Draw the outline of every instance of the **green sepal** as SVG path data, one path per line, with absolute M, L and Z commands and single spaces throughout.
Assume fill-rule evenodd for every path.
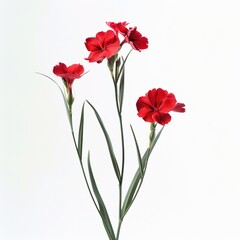
M 107 60 L 107 65 L 110 71 L 112 77 L 114 80 L 114 75 L 113 71 L 114 69 L 114 65 L 118 57 L 118 54 L 116 54 L 114 55 Z

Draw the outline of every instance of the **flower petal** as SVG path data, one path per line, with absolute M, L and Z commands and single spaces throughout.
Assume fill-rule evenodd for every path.
M 185 107 L 184 109 L 185 105 L 186 104 L 181 103 L 177 103 L 176 105 L 172 110 L 172 111 L 179 112 L 185 112 Z
M 99 51 L 97 50 L 101 49 L 99 45 L 99 42 L 96 38 L 90 37 L 86 39 L 85 45 L 88 51 Z
M 155 122 L 153 118 L 153 113 L 150 109 L 146 108 L 143 108 L 139 110 L 138 115 L 138 116 L 143 118 L 145 121 L 150 122 Z
M 172 110 L 175 106 L 177 101 L 176 100 L 175 96 L 171 93 L 163 100 L 163 101 L 161 106 L 159 110 L 163 113 L 167 113 Z
M 74 64 L 70 66 L 67 68 L 67 70 L 68 72 L 74 74 L 76 74 L 80 76 L 82 73 L 83 75 L 84 69 L 84 67 L 80 64 Z
M 153 115 L 153 119 L 156 120 L 154 121 L 162 125 L 164 125 L 170 122 L 171 121 L 171 117 L 170 114 L 166 113 L 167 114 L 163 113 L 156 113 Z
M 116 23 L 112 22 L 106 22 L 106 24 L 114 30 L 117 35 L 120 32 L 124 37 L 127 33 L 128 31 L 129 30 L 125 27 L 129 24 L 125 21 L 123 22 Z
M 55 65 L 53 69 L 53 73 L 58 76 L 62 75 L 63 74 L 67 73 L 67 68 L 65 64 L 60 62 L 59 61 L 59 65 Z
M 146 96 L 149 100 L 150 103 L 152 107 L 155 107 L 156 97 L 156 90 L 157 92 L 156 88 L 153 89 L 148 91 L 148 94 L 147 92 Z
M 142 108 L 148 108 L 152 110 L 152 108 L 151 103 L 150 103 L 148 98 L 145 96 L 141 97 L 140 97 L 137 102 L 136 105 L 138 111 Z

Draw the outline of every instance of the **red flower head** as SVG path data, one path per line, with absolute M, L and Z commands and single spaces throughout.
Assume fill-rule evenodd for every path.
M 80 64 L 74 64 L 68 67 L 63 63 L 60 62 L 59 65 L 54 66 L 53 71 L 54 74 L 62 78 L 66 85 L 69 92 L 71 92 L 72 88 L 72 85 L 75 79 L 77 79 L 83 76 L 84 74 L 84 67 Z
M 181 112 L 185 112 L 185 104 L 181 103 L 177 103 L 175 96 L 171 93 L 168 93 L 167 91 L 160 88 L 156 89 L 155 88 L 153 89 L 148 91 L 145 96 L 140 97 L 137 102 L 136 104 L 138 112 L 138 116 L 141 117 L 147 122 L 155 123 L 156 122 L 162 125 L 164 125 L 170 122 L 171 121 L 171 117 L 169 113 L 170 111 Z
M 127 34 L 128 30 L 129 29 L 125 27 L 129 24 L 125 21 L 123 22 L 116 23 L 112 22 L 106 22 L 106 24 L 114 30 L 116 34 L 120 33 L 121 34 L 124 36 Z
M 108 32 L 100 32 L 96 34 L 96 37 L 91 37 L 86 39 L 85 45 L 88 51 L 90 51 L 89 57 L 84 59 L 89 60 L 89 62 L 96 62 L 101 63 L 104 58 L 108 59 L 114 55 L 119 51 L 120 47 L 120 43 L 119 39 L 115 33 L 111 30 L 106 31 Z
M 134 28 L 130 28 L 126 36 L 125 37 L 125 41 L 131 45 L 133 49 L 140 51 L 148 48 L 148 40 L 145 36 L 144 38 L 141 33 L 137 31 L 137 29 L 135 26 Z

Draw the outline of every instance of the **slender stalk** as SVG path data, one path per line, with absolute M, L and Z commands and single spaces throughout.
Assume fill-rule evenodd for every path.
M 114 86 L 115 100 L 117 111 L 120 128 L 121 138 L 121 148 L 122 152 L 121 161 L 121 167 L 119 183 L 119 213 L 118 226 L 117 231 L 116 240 L 118 240 L 122 223 L 122 189 L 124 172 L 125 164 L 125 148 L 124 135 L 122 117 L 122 102 L 120 102 L 119 97 L 118 84 L 121 74 L 123 74 L 124 66 L 126 62 L 128 57 L 130 54 L 132 50 L 131 49 L 127 55 L 122 64 L 120 68 L 120 59 L 116 59 L 118 58 L 116 57 L 113 58 L 108 61 L 108 67 L 110 71 Z M 115 66 L 115 72 L 114 69 L 114 64 Z M 123 99 L 120 100 L 123 101 Z
M 122 216 L 122 192 L 123 180 L 125 164 L 125 148 L 124 133 L 123 129 L 122 112 L 122 108 L 119 98 L 118 85 L 117 85 L 119 81 L 118 81 L 120 77 L 124 70 L 125 64 L 132 50 L 130 50 L 123 62 L 119 70 L 119 62 L 115 64 L 116 68 L 115 69 L 115 76 L 112 77 L 114 85 L 115 99 L 117 110 L 120 127 L 121 137 L 122 160 L 121 170 L 120 174 L 119 189 L 119 215 L 117 232 L 116 239 L 117 240 L 119 239 L 120 232 L 122 224 L 123 219 Z
M 118 227 L 117 231 L 116 240 L 119 240 L 120 231 L 122 223 L 122 219 L 119 219 Z
M 118 85 L 114 84 L 115 90 L 116 103 L 117 107 L 119 122 L 120 125 L 121 139 L 122 156 L 122 161 L 121 174 L 120 183 L 122 183 L 123 179 L 124 170 L 125 160 L 125 152 L 124 135 L 123 128 L 122 117 L 118 101 L 118 95 L 117 86 Z
M 121 136 L 121 140 L 122 158 L 122 162 L 120 175 L 119 188 L 119 220 L 116 239 L 117 240 L 119 239 L 119 237 L 122 221 L 121 217 L 122 199 L 122 188 L 124 171 L 125 163 L 125 150 L 124 135 L 123 128 L 122 117 L 120 108 L 118 100 L 118 92 L 117 85 L 116 81 L 113 81 L 114 83 L 115 98 L 117 110 L 120 127 Z M 118 74 L 117 72 L 116 74 Z M 116 75 L 115 77 L 117 77 Z

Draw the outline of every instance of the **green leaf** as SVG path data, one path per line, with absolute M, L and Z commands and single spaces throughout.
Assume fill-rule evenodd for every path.
M 79 127 L 78 140 L 78 153 L 80 161 L 82 162 L 82 151 L 83 141 L 83 137 L 84 121 L 84 104 L 86 103 L 83 103 L 81 114 Z
M 151 153 L 157 142 L 161 134 L 164 127 L 165 126 L 163 126 L 158 133 L 154 139 L 150 148 L 147 148 L 141 160 L 142 162 L 143 173 L 143 177 L 141 177 L 142 175 L 140 167 L 136 170 L 135 174 L 129 187 L 127 193 L 125 197 L 121 211 L 121 215 L 122 219 L 124 217 L 134 201 L 139 190 L 141 185 L 141 181 L 143 181 L 143 178 L 145 174 L 148 161 L 149 158 Z
M 140 170 L 141 176 L 142 178 L 144 173 L 143 170 L 142 161 L 141 154 L 140 152 L 138 143 L 133 129 L 131 125 L 130 124 L 131 129 L 134 139 L 136 147 L 137 153 L 138 158 L 139 168 L 141 171 Z
M 87 101 L 89 105 L 90 105 L 94 112 L 100 125 L 106 140 L 109 152 L 112 162 L 113 167 L 116 175 L 118 179 L 119 182 L 120 180 L 120 172 L 119 168 L 114 152 L 111 140 L 108 133 L 100 116 L 97 111 L 90 102 Z
M 125 67 L 125 64 L 130 54 L 133 50 L 134 49 L 131 49 L 124 60 L 119 72 L 118 76 L 116 76 L 116 82 L 117 82 L 122 72 L 124 67 Z
M 127 193 L 125 197 L 121 211 L 121 215 L 123 218 L 129 209 L 135 197 L 135 195 L 137 192 L 138 187 L 140 183 L 140 180 L 143 179 L 142 174 L 140 168 L 138 168 L 136 172 L 128 189 Z M 150 154 L 149 153 L 149 149 L 147 149 L 142 159 L 142 165 L 146 166 L 147 158 L 148 158 Z
M 119 102 L 120 112 L 122 112 L 122 108 L 124 95 L 124 86 L 125 72 L 125 68 L 123 65 L 123 71 L 122 69 L 121 75 L 119 87 Z
M 108 213 L 103 200 L 98 189 L 93 173 L 92 168 L 90 162 L 90 153 L 88 153 L 88 166 L 89 174 L 92 186 L 93 191 L 97 200 L 99 207 L 100 214 L 105 228 L 108 235 L 111 240 L 114 240 L 115 238 L 114 230 L 113 229 Z

